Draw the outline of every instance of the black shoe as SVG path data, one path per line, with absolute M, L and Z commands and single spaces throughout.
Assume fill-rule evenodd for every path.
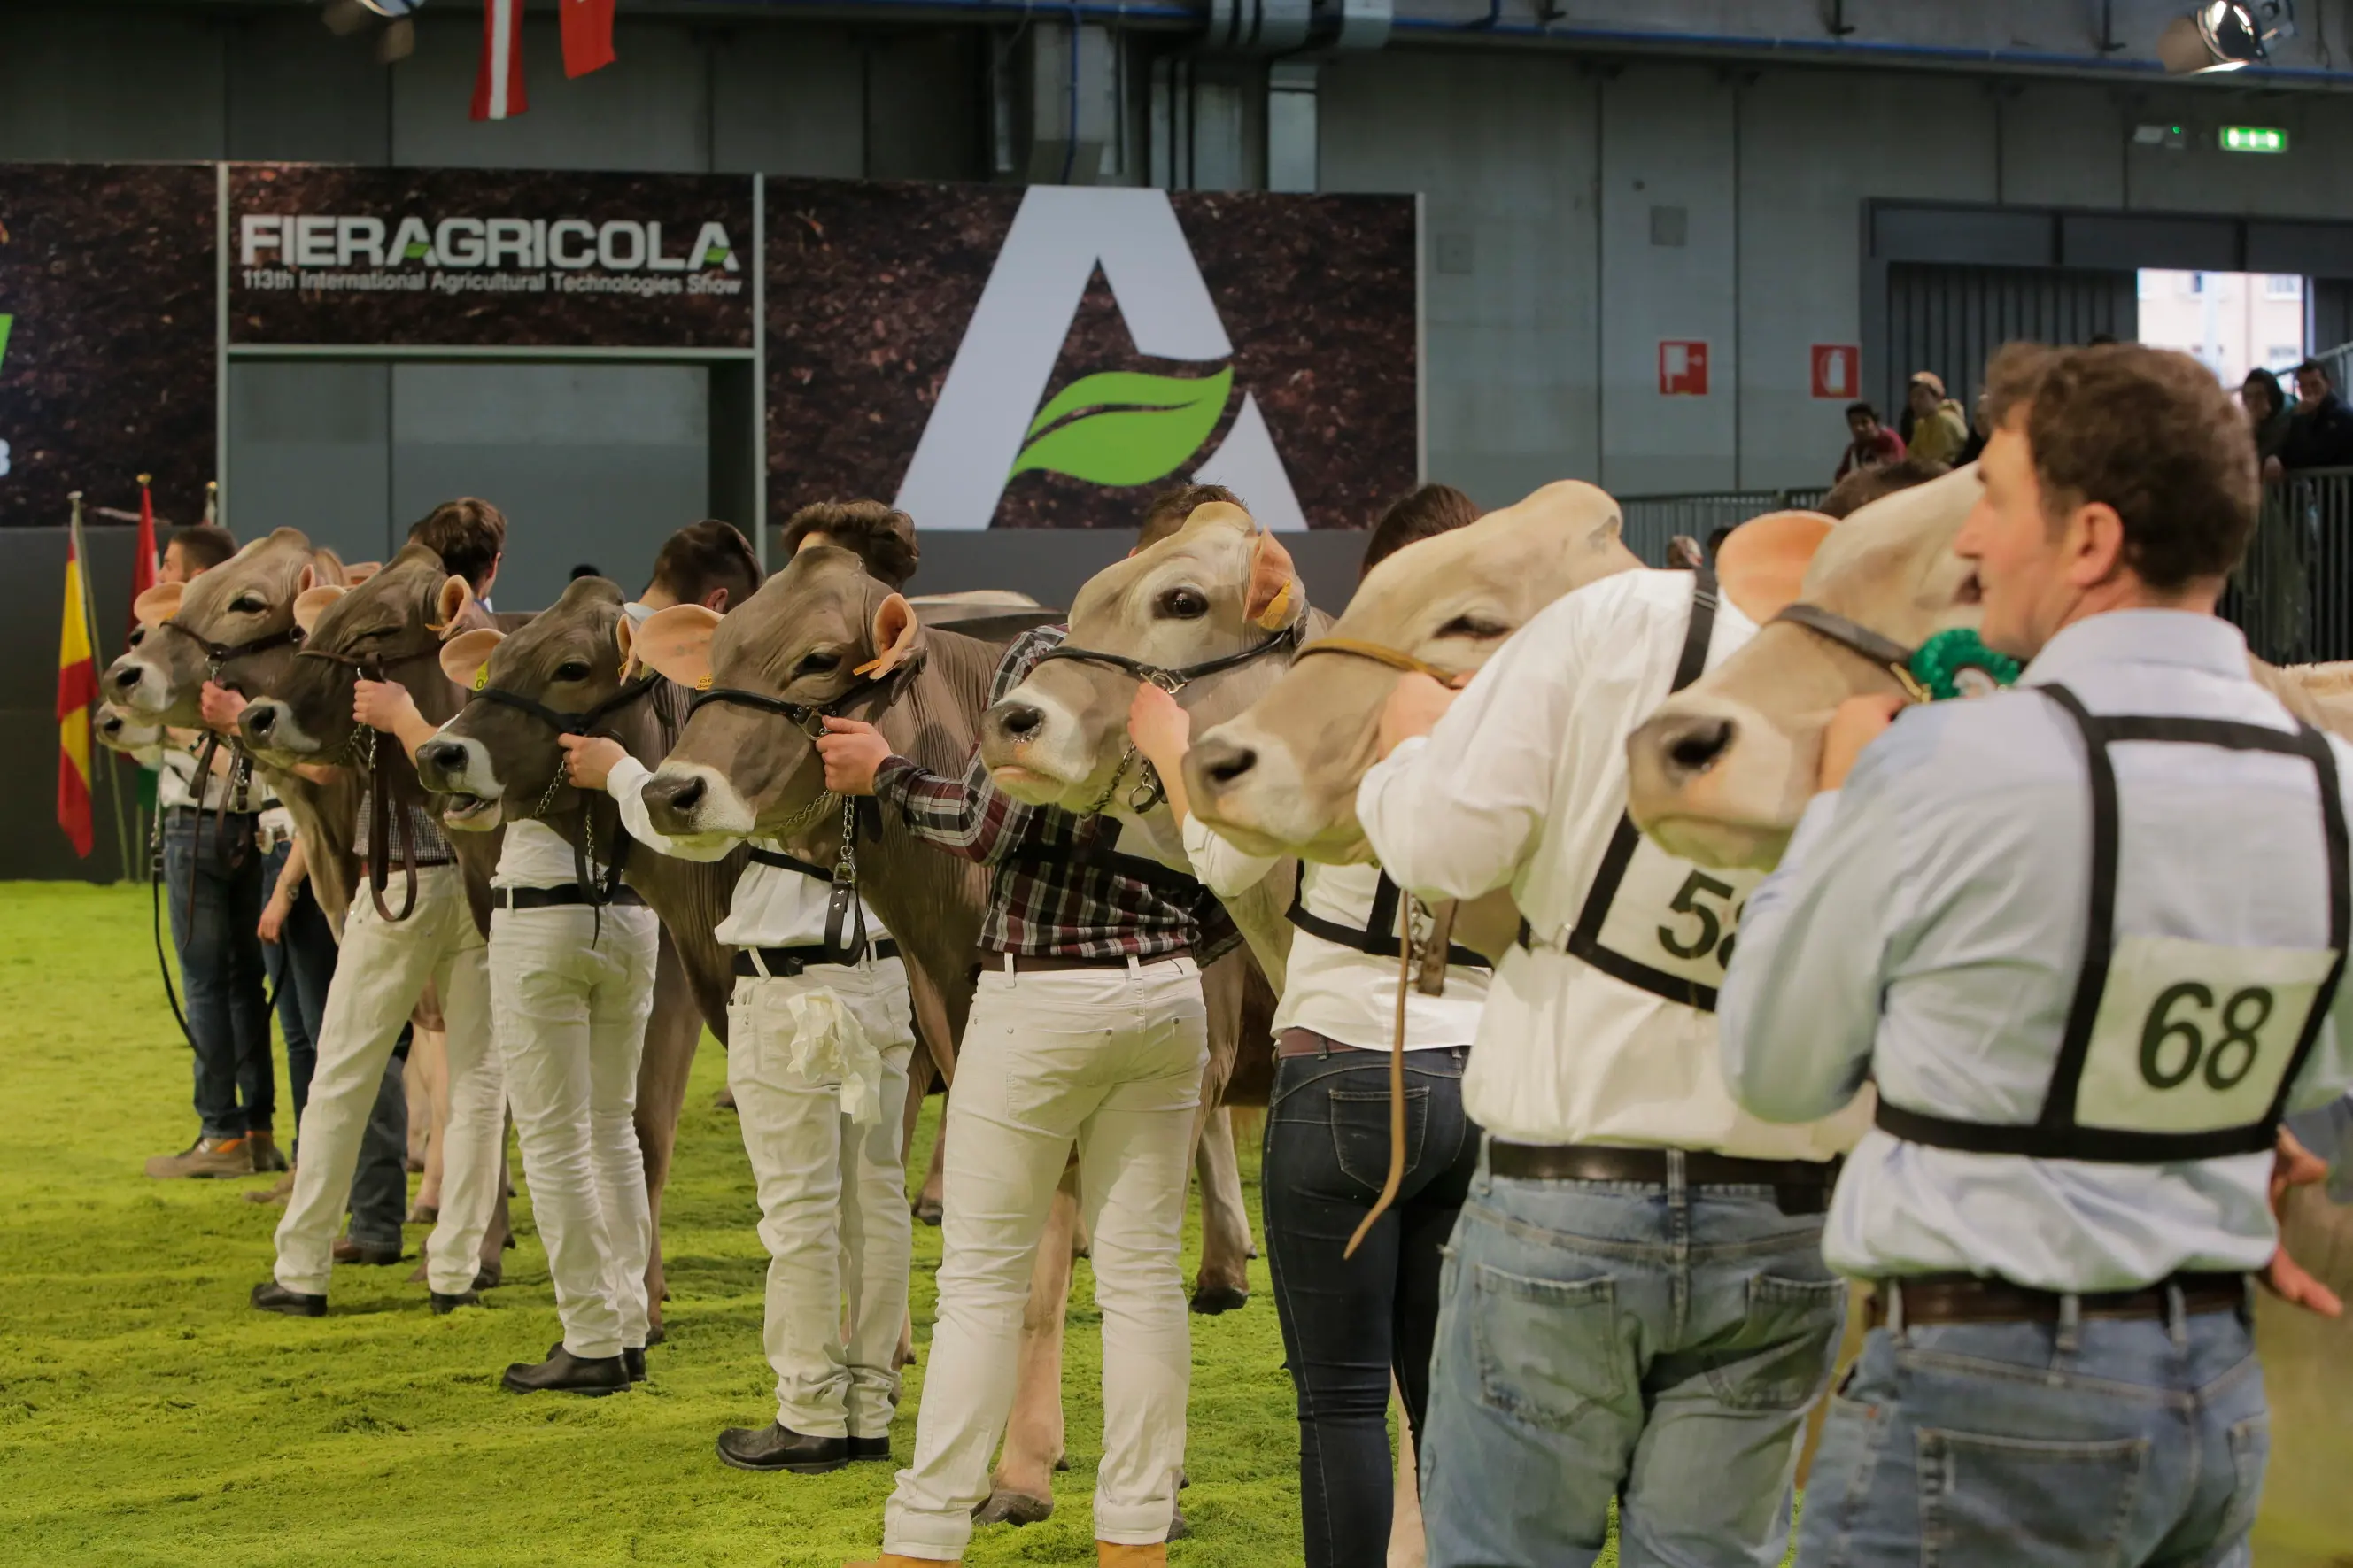
M 400 1243 L 379 1245 L 354 1241 L 346 1237 L 338 1238 L 332 1246 L 331 1256 L 335 1263 L 383 1267 L 396 1266 L 404 1258 Z
M 255 1285 L 248 1300 L 255 1309 L 294 1316 L 318 1318 L 327 1314 L 327 1300 L 325 1296 L 294 1292 L 272 1280 Z
M 629 1381 L 633 1384 L 645 1381 L 648 1375 L 647 1357 L 644 1348 L 625 1348 L 622 1353 Z
M 573 1355 L 559 1344 L 542 1363 L 512 1363 L 506 1369 L 501 1384 L 512 1393 L 569 1392 L 599 1396 L 626 1390 L 630 1382 L 621 1355 L 586 1359 Z
M 432 1312 L 436 1315 L 448 1315 L 462 1307 L 480 1305 L 479 1291 L 470 1289 L 457 1294 L 446 1294 L 436 1291 L 428 1291 Z
M 849 1439 L 807 1436 L 774 1423 L 761 1429 L 725 1429 L 717 1440 L 717 1452 L 723 1462 L 734 1468 L 757 1471 L 787 1471 L 797 1474 L 823 1474 L 841 1469 L 849 1463 Z
M 494 1263 L 480 1267 L 472 1287 L 473 1291 L 479 1291 L 495 1289 L 502 1284 L 502 1263 Z
M 871 1437 L 850 1436 L 847 1440 L 849 1459 L 853 1462 L 888 1462 L 892 1458 L 890 1436 L 886 1435 Z

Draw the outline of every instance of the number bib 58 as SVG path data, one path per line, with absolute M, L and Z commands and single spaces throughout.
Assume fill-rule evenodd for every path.
M 2082 1126 L 2148 1132 L 2197 1132 L 2260 1122 L 2274 1102 L 2334 955 L 2330 952 L 2219 946 L 2168 937 L 2130 936 L 2116 944 L 2080 1084 L 2075 1119 Z
M 1755 872 L 1707 870 L 1670 856 L 1645 837 L 1637 844 L 1598 933 L 1598 944 L 1647 968 L 1710 988 L 1720 987 L 1732 952 L 1739 910 L 1762 875 Z

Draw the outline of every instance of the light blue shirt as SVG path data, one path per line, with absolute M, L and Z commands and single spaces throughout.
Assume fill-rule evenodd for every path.
M 1848 1102 L 1871 1078 L 1894 1105 L 1995 1125 L 2031 1123 L 2042 1106 L 2084 954 L 2092 810 L 2082 735 L 2051 699 L 2022 690 L 1907 710 L 1862 756 L 1842 790 L 1815 797 L 1778 868 L 1748 902 L 1718 1011 L 1725 1070 L 1736 1096 L 1760 1117 L 1816 1119 Z M 1824 1233 L 1827 1261 L 1859 1278 L 1960 1270 L 2075 1292 L 2137 1288 L 2180 1269 L 2253 1270 L 2266 1263 L 2277 1242 L 2267 1199 L 2270 1153 L 2144 1166 L 2032 1159 L 1907 1144 L 1874 1129 L 1856 1148 L 1839 1183 Z M 2243 947 L 2309 950 L 2327 947 L 2326 855 L 2315 771 L 2306 759 L 2198 745 L 2126 742 L 2110 746 L 2122 804 L 2116 932 Z M 2021 684 L 2064 683 L 2093 713 L 2193 716 L 2291 728 L 2286 710 L 2251 679 L 2241 633 L 2214 616 L 2134 610 L 2097 616 L 2063 629 L 2030 667 Z M 2291 1109 L 2323 1106 L 2353 1080 L 2352 982 L 2342 987 L 2289 1100 Z M 2342 784 L 2353 776 L 2353 750 L 2333 740 Z

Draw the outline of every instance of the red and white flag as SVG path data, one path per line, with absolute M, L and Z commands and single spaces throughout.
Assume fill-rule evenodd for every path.
M 526 112 L 528 106 L 523 75 L 522 18 L 522 0 L 484 0 L 484 35 L 470 115 L 475 121 L 501 120 Z
M 613 44 L 615 0 L 561 0 L 561 35 L 566 78 L 578 78 L 615 62 L 617 58 Z

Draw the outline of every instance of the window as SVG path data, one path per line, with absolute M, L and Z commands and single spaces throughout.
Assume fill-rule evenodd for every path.
M 2276 374 L 2284 374 L 2290 371 L 2306 357 L 2301 344 L 2284 345 L 2274 345 L 2267 349 L 2264 361 L 2264 366 Z
M 2137 273 L 2137 297 L 2143 300 L 2157 298 L 2158 281 L 2162 274 L 2155 269 L 2143 268 Z
M 2302 296 L 2304 279 L 2300 276 L 2274 274 L 2265 276 L 2264 289 L 2266 297 L 2275 299 L 2296 299 Z
M 2202 296 L 2208 291 L 2208 275 L 2200 271 L 2193 271 L 2183 274 L 2183 293 L 2193 296 Z

